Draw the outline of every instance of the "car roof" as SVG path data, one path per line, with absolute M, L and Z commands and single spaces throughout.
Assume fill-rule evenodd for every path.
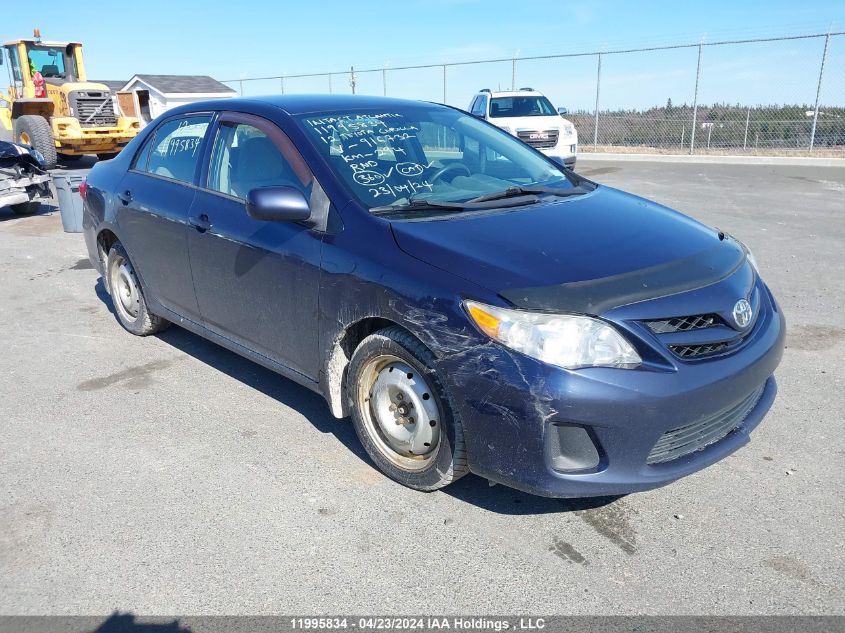
M 277 107 L 291 115 L 337 110 L 352 109 L 374 109 L 387 110 L 400 107 L 405 108 L 423 105 L 436 106 L 440 104 L 405 99 L 360 95 L 302 94 L 296 95 L 275 95 L 240 97 L 211 102 L 196 102 L 197 109 L 207 108 L 222 109 L 237 107 L 238 104 L 255 104 L 259 103 Z
M 507 91 L 481 91 L 477 94 L 488 94 L 492 97 L 528 96 L 543 96 L 543 94 L 536 90 L 509 90 Z

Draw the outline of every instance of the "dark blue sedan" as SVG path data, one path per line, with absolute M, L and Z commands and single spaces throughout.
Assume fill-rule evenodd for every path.
M 337 418 L 351 415 L 357 434 L 374 463 L 392 479 L 421 491 L 439 489 L 469 472 L 533 493 L 562 497 L 622 494 L 657 487 L 713 464 L 746 443 L 776 397 L 774 372 L 781 358 L 785 331 L 783 315 L 743 243 L 661 205 L 592 182 L 569 171 L 503 131 L 460 110 L 428 103 L 357 96 L 290 96 L 203 102 L 171 110 L 146 128 L 112 161 L 95 166 L 84 188 L 84 233 L 91 260 L 101 273 L 121 324 L 134 335 L 150 335 L 174 322 L 322 394 Z

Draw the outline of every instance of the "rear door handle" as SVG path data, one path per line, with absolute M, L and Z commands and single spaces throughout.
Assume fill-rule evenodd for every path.
M 189 218 L 189 222 L 198 232 L 203 233 L 208 230 L 211 226 L 209 217 L 206 213 L 202 213 L 197 216 Z
M 117 194 L 118 197 L 124 205 L 128 205 L 132 200 L 132 196 L 131 191 L 127 190 Z

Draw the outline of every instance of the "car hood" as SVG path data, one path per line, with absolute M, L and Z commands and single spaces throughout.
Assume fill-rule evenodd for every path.
M 601 185 L 595 190 L 582 196 L 487 213 L 417 221 L 395 221 L 390 223 L 399 248 L 412 256 L 502 295 L 514 304 L 527 309 L 566 310 L 596 314 L 614 306 L 712 284 L 737 269 L 745 259 L 744 249 L 735 241 L 714 230 L 662 205 Z

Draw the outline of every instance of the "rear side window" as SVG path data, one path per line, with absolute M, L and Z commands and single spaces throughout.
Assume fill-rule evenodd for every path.
M 192 183 L 199 156 L 200 146 L 211 119 L 210 115 L 199 115 L 169 120 L 161 124 L 138 155 L 133 169 L 188 183 Z

